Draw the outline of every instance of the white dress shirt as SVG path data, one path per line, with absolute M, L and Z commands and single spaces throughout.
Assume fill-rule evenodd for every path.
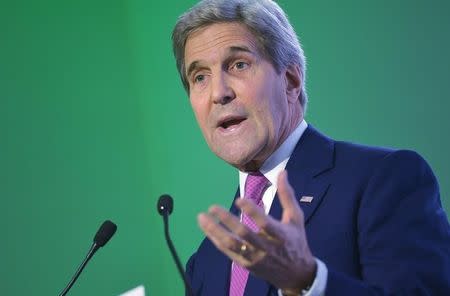
M 307 127 L 307 123 L 303 120 L 298 126 L 279 147 L 263 164 L 260 169 L 260 172 L 270 181 L 269 186 L 265 191 L 262 199 L 265 213 L 268 214 L 275 196 L 277 189 L 277 178 L 280 172 L 284 170 L 289 159 L 296 145 Z M 325 291 L 328 272 L 326 265 L 321 261 L 315 257 L 317 264 L 317 270 L 315 279 L 312 285 L 308 291 L 299 295 L 310 296 L 320 296 L 325 295 Z M 240 196 L 244 197 L 245 183 L 248 173 L 239 171 Z M 281 296 L 281 292 L 279 289 L 278 294 Z

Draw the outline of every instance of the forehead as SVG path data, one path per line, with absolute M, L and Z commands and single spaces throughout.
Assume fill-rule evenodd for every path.
M 192 62 L 204 60 L 228 51 L 233 48 L 245 48 L 249 51 L 255 54 L 259 54 L 257 39 L 245 25 L 239 23 L 231 22 L 229 23 L 219 23 L 213 24 L 200 28 L 189 35 L 186 42 L 184 59 L 187 66 Z

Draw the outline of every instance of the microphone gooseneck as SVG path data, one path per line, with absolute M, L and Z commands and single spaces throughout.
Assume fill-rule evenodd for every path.
M 193 296 L 194 295 L 191 287 L 187 279 L 184 269 L 178 256 L 174 246 L 171 240 L 169 232 L 169 221 L 168 216 L 172 213 L 173 209 L 173 198 L 169 195 L 165 194 L 160 196 L 157 205 L 157 209 L 160 215 L 163 217 L 165 238 L 180 275 L 184 283 L 186 291 L 189 296 Z
M 100 247 L 102 247 L 107 243 L 117 230 L 117 225 L 107 219 L 100 227 L 95 236 L 92 244 L 85 258 L 68 284 L 65 288 L 58 296 L 62 296 L 66 295 L 76 281 L 83 270 L 92 257 Z

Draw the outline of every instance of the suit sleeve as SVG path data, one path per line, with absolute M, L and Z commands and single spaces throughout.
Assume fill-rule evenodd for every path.
M 358 245 L 362 280 L 356 280 L 328 267 L 326 295 L 450 295 L 450 227 L 445 213 L 442 208 L 437 181 L 427 163 L 416 152 L 406 151 L 396 151 L 387 155 L 377 165 L 361 197 L 357 219 Z

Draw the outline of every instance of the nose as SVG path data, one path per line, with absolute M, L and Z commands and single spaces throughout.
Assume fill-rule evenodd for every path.
M 219 73 L 212 78 L 211 89 L 211 98 L 214 103 L 223 105 L 228 103 L 234 99 L 235 95 L 234 91 L 229 82 L 229 80 L 225 73 Z

